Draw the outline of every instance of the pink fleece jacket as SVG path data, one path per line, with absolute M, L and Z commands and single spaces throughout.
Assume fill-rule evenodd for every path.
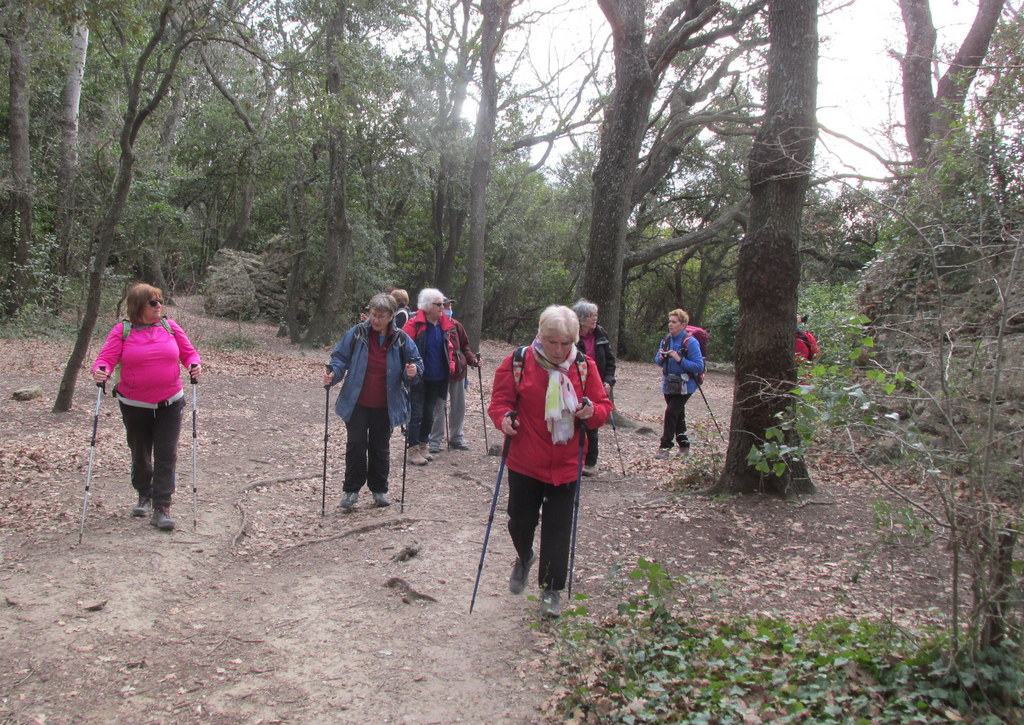
M 182 390 L 179 362 L 187 368 L 201 362 L 199 355 L 181 328 L 173 320 L 167 319 L 168 324 L 175 334 L 170 334 L 161 323 L 139 329 L 133 327 L 128 337 L 123 339 L 123 325 L 119 322 L 112 328 L 93 367 L 93 372 L 101 366 L 111 372 L 120 362 L 121 366 L 118 394 L 128 399 L 154 404 L 167 400 Z

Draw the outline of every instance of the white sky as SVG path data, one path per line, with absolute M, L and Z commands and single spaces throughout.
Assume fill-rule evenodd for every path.
M 898 125 L 903 119 L 898 59 L 892 53 L 902 53 L 905 47 L 902 22 L 896 0 L 821 0 L 822 6 L 841 7 L 822 18 L 819 24 L 821 43 L 819 66 L 818 119 L 824 126 L 874 149 L 882 155 L 893 156 L 886 128 Z M 606 21 L 595 0 L 523 0 L 516 14 L 534 9 L 549 16 L 534 28 L 530 43 L 531 57 L 541 74 L 591 48 L 593 35 L 602 40 L 608 36 Z M 837 172 L 847 171 L 871 176 L 884 174 L 884 169 L 870 155 L 843 141 L 823 133 L 818 140 L 817 155 L 819 165 Z M 958 45 L 966 33 L 977 9 L 977 0 L 931 0 L 933 19 L 939 34 L 939 45 Z M 895 128 L 895 141 L 901 145 L 905 140 L 901 128 Z M 606 62 L 607 72 L 611 71 L 610 58 Z

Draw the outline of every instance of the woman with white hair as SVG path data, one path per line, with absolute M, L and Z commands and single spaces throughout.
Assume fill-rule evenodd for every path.
M 427 443 L 433 424 L 435 401 L 446 398 L 449 378 L 455 370 L 455 361 L 450 336 L 455 324 L 443 312 L 444 293 L 434 288 L 426 288 L 420 291 L 418 299 L 418 310 L 415 316 L 407 322 L 403 329 L 414 341 L 423 361 L 423 373 L 422 380 L 413 385 L 410 391 L 411 414 L 408 429 L 409 462 L 422 467 L 434 458 L 427 452 Z
M 553 305 L 541 312 L 536 340 L 521 353 L 508 356 L 496 370 L 489 413 L 496 427 L 511 439 L 506 464 L 509 474 L 508 529 L 518 556 L 509 581 L 510 592 L 517 594 L 524 590 L 531 566 L 537 558 L 533 548 L 535 529 L 541 523 L 538 580 L 542 593 L 541 607 L 543 615 L 557 618 L 561 613 L 560 593 L 566 587 L 574 499 L 578 480 L 578 458 L 581 444 L 579 422 L 583 422 L 588 430 L 603 426 L 613 408 L 592 360 L 578 352 L 579 320 L 569 307 Z

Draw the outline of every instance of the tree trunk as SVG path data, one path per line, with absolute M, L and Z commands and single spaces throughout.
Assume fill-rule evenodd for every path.
M 33 209 L 33 182 L 30 157 L 29 122 L 29 77 L 30 61 L 27 47 L 18 29 L 9 29 L 3 34 L 9 51 L 9 109 L 8 136 L 11 159 L 11 209 L 13 213 L 11 235 L 13 243 L 8 256 L 8 274 L 4 284 L 5 310 L 6 314 L 14 314 L 24 305 L 31 287 L 30 253 Z
M 483 279 L 484 275 L 487 220 L 486 200 L 493 154 L 493 138 L 496 124 L 497 90 L 495 61 L 511 10 L 515 0 L 482 0 L 483 21 L 481 45 L 481 97 L 475 126 L 475 154 L 470 180 L 470 229 L 466 281 L 462 297 L 462 321 L 471 345 L 478 348 L 482 327 L 484 300 Z
M 55 228 L 60 257 L 57 266 L 57 273 L 60 277 L 69 273 L 71 266 L 73 233 L 76 203 L 75 191 L 78 169 L 78 136 L 81 93 L 88 48 L 89 28 L 84 23 L 74 26 L 72 31 L 71 54 L 64 88 L 61 119 L 61 155 L 59 160 Z
M 344 126 L 341 97 L 344 84 L 341 51 L 349 9 L 345 0 L 339 3 L 328 25 L 326 40 L 326 53 L 329 60 L 327 83 L 327 93 L 335 99 L 333 106 L 334 118 L 328 136 L 329 174 L 326 215 L 326 232 L 323 275 L 309 328 L 304 339 L 306 343 L 330 343 L 336 336 L 351 244 L 351 229 L 347 214 L 347 132 Z
M 793 339 L 800 268 L 799 249 L 801 213 L 810 175 L 816 136 L 815 116 L 818 48 L 816 0 L 773 0 L 769 4 L 770 43 L 765 118 L 754 140 L 748 167 L 751 190 L 750 220 L 747 235 L 740 249 L 737 284 L 740 313 L 735 346 L 735 385 L 730 437 L 724 471 L 712 491 L 718 493 L 767 493 L 786 497 L 815 491 L 802 458 L 782 455 L 785 468 L 781 475 L 763 474 L 746 463 L 751 448 L 766 443 L 766 430 L 779 425 L 779 414 L 790 417 L 796 374 Z M 787 431 L 787 445 L 798 445 L 794 431 Z

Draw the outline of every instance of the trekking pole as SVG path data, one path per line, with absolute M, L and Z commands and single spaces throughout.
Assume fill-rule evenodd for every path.
M 98 423 L 98 418 L 101 406 L 102 396 L 105 392 L 105 382 L 103 383 L 96 383 L 97 389 L 97 394 L 91 438 L 90 449 L 84 493 L 83 500 L 83 507 L 81 521 L 79 540 L 80 545 L 83 539 L 85 518 L 90 490 Z M 105 366 L 100 366 L 99 370 L 105 373 Z
M 700 384 L 696 385 L 700 392 L 709 412 L 709 414 L 715 425 L 720 437 L 724 443 L 728 444 L 721 428 L 712 410 L 708 400 L 705 395 Z
M 572 522 L 571 543 L 568 578 L 568 589 L 567 598 L 571 601 L 572 595 L 578 516 L 580 497 L 580 491 L 582 487 L 582 474 L 586 425 L 584 421 L 579 420 L 579 432 L 580 440 L 578 465 Z M 583 405 L 592 405 L 588 398 L 583 397 Z
M 192 483 L 193 505 L 193 530 L 197 531 L 197 398 L 198 380 L 190 375 L 190 383 L 192 387 Z M 190 373 L 197 366 L 193 364 L 190 368 Z
M 321 517 L 325 516 L 326 496 L 327 469 L 329 431 L 330 386 L 330 384 L 324 385 L 325 393 L 324 441 L 323 465 L 322 488 Z M 325 364 L 326 371 L 333 373 L 333 368 L 329 365 Z
M 407 430 L 406 426 L 401 426 L 404 447 L 403 452 L 402 483 L 400 502 L 400 513 L 404 513 L 405 486 L 406 482 L 407 462 L 408 445 Z
M 510 447 L 512 436 L 506 435 L 504 441 L 497 477 L 484 538 L 483 545 L 469 610 L 470 614 L 472 614 L 484 563 L 488 543 L 500 490 L 501 481 Z M 517 411 L 511 411 L 508 415 L 514 427 Z
M 615 414 L 614 401 L 610 394 L 609 398 L 613 400 L 613 408 L 610 417 L 615 441 L 623 477 L 624 479 L 626 476 L 624 462 L 617 433 L 617 428 L 615 420 Z
M 483 422 L 483 427 L 485 442 L 485 449 L 489 454 L 489 444 L 487 438 L 487 433 L 488 425 L 485 411 L 484 396 L 482 381 L 482 367 L 481 360 L 477 352 L 478 365 L 477 365 L 481 406 L 481 411 Z
M 445 433 L 446 444 L 446 448 L 449 452 L 451 449 L 451 443 L 449 427 L 448 402 L 447 397 L 444 402 Z

